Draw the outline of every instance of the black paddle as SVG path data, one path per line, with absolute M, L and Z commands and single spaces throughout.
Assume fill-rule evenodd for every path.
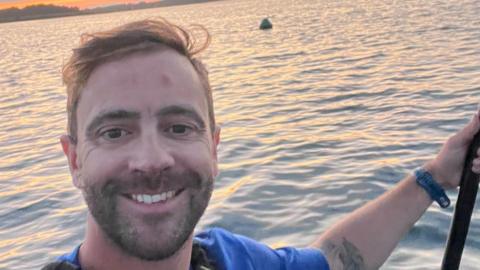
M 480 145 L 480 132 L 475 135 L 475 136 L 468 150 L 462 175 L 459 193 L 454 212 L 454 215 L 446 248 L 442 263 L 442 270 L 455 270 L 459 269 L 462 254 L 470 223 L 472 212 L 474 207 L 479 184 L 479 175 L 475 174 L 471 169 L 473 160 L 476 156 L 476 151 Z

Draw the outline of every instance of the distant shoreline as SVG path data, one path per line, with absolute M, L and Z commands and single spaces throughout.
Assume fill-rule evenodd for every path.
M 18 22 L 25 21 L 38 20 L 56 18 L 66 17 L 77 16 L 89 15 L 90 14 L 79 12 L 80 13 L 75 13 L 71 12 L 73 13 L 67 13 L 61 14 L 63 13 L 53 14 L 48 14 L 42 15 L 44 14 L 38 15 L 26 16 L 18 17 L 13 19 L 7 18 L 8 19 L 0 18 L 0 24 L 5 23 Z
M 142 2 L 135 4 L 121 4 L 103 7 L 81 10 L 77 8 L 72 8 L 49 5 L 41 5 L 31 6 L 21 9 L 12 8 L 0 10 L 0 23 L 7 23 L 23 21 L 37 20 L 57 18 L 66 17 L 101 14 L 119 12 L 136 10 L 183 5 L 222 1 L 223 0 L 165 0 L 161 1 L 148 3 Z M 36 10 L 32 11 L 32 9 L 39 9 L 40 6 L 43 13 L 35 13 Z

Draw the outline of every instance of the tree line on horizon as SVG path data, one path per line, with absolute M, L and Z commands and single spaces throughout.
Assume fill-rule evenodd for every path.
M 69 16 L 93 14 L 140 9 L 177 5 L 210 2 L 219 0 L 162 0 L 164 1 L 148 2 L 143 2 L 124 4 L 120 4 L 102 7 L 81 10 L 77 7 L 69 7 L 50 4 L 38 4 L 29 6 L 22 8 L 18 8 L 14 7 L 5 9 L 0 9 L 0 23 L 7 22 L 38 19 L 58 17 Z
M 81 11 L 78 7 L 72 7 L 60 6 L 49 4 L 39 4 L 37 5 L 33 5 L 22 8 L 18 8 L 14 7 L 6 9 L 0 9 L 0 21 L 11 18 L 12 19 L 20 19 L 23 17 L 39 16 L 44 15 L 55 14 L 78 13 Z

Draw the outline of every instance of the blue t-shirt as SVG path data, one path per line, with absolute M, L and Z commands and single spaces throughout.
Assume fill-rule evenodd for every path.
M 311 269 L 318 270 L 330 270 L 325 257 L 320 250 L 312 248 L 303 248 L 301 249 L 289 247 L 273 249 L 263 244 L 244 236 L 234 234 L 222 229 L 214 228 L 200 233 L 195 237 L 195 241 L 199 243 L 205 250 L 209 259 L 213 261 L 218 270 L 294 270 L 298 269 L 305 270 Z M 79 246 L 73 250 L 73 251 L 58 258 L 59 261 L 66 261 L 76 266 L 81 270 L 78 258 Z

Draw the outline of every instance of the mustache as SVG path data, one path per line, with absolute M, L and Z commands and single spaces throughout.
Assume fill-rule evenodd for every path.
M 126 193 L 133 190 L 156 190 L 160 189 L 165 190 L 184 188 L 200 189 L 203 182 L 208 181 L 198 173 L 192 170 L 188 170 L 181 172 L 163 172 L 154 176 L 141 174 L 130 174 L 125 176 L 113 177 L 108 179 L 101 189 L 101 193 L 106 195 Z

